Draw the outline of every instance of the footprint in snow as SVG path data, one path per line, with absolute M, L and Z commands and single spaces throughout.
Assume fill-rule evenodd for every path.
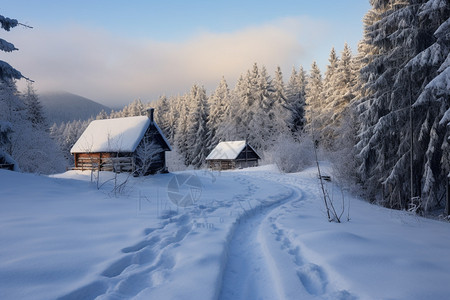
M 160 237 L 159 236 L 155 236 L 147 240 L 144 240 L 132 246 L 123 248 L 121 251 L 124 253 L 127 253 L 136 252 L 148 246 L 154 245 L 156 243 L 160 241 Z
M 326 287 L 328 282 L 325 274 L 322 269 L 318 266 L 309 262 L 308 264 L 302 266 L 297 270 L 297 275 L 303 285 L 309 294 L 314 295 L 321 295 L 325 293 Z
M 95 281 L 82 287 L 64 296 L 58 298 L 58 300 L 66 300 L 87 299 L 95 299 L 96 297 L 101 295 L 106 292 L 107 288 L 107 284 L 101 281 Z

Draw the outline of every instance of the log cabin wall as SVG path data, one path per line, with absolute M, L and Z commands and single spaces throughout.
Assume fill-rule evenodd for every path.
M 74 153 L 75 169 L 80 170 L 97 170 L 104 171 L 127 172 L 132 172 L 134 169 L 134 160 L 131 153 L 114 153 L 103 152 L 99 153 Z

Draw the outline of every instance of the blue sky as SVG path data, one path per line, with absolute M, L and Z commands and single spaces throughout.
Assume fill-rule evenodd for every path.
M 21 49 L 13 54 L 1 54 L 4 59 L 35 80 L 38 90 L 56 89 L 69 91 L 112 106 L 127 103 L 137 98 L 147 102 L 162 94 L 171 95 L 187 92 L 194 83 L 202 84 L 211 92 L 224 75 L 232 88 L 239 75 L 249 69 L 254 62 L 265 65 L 271 73 L 279 64 L 287 80 L 293 66 L 298 68 L 301 64 L 307 71 L 314 59 L 324 71 L 331 47 L 335 47 L 338 54 L 346 41 L 356 54 L 356 46 L 362 35 L 362 18 L 370 7 L 368 0 L 330 0 L 230 1 L 85 1 L 15 0 L 2 3 L 1 14 L 34 27 L 33 29 L 17 28 L 5 34 L 6 39 Z

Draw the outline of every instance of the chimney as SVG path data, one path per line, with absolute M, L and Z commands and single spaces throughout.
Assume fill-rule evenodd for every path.
M 154 121 L 154 108 L 151 108 L 147 109 L 147 115 L 150 120 L 151 123 L 155 122 Z

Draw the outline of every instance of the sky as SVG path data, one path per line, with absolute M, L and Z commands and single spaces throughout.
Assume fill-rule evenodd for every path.
M 14 44 L 19 50 L 12 53 L 0 53 L 0 60 L 5 60 L 35 82 L 34 87 L 40 92 L 55 90 L 66 91 L 86 97 L 111 107 L 120 107 L 138 98 L 145 102 L 154 100 L 163 95 L 171 96 L 186 93 L 195 84 L 203 85 L 209 93 L 213 92 L 223 76 L 232 89 L 236 80 L 256 63 L 266 66 L 271 75 L 279 65 L 287 82 L 293 67 L 297 69 L 301 66 L 308 71 L 314 60 L 324 72 L 330 51 L 333 46 L 339 55 L 347 41 L 355 55 L 358 41 L 362 38 L 362 17 L 370 9 L 369 0 L 281 0 L 277 1 L 253 0 L 202 1 L 88 0 L 39 0 L 15 0 L 2 2 L 0 14 L 33 27 L 32 29 L 21 26 L 14 28 L 9 32 L 3 31 L 1 37 Z

